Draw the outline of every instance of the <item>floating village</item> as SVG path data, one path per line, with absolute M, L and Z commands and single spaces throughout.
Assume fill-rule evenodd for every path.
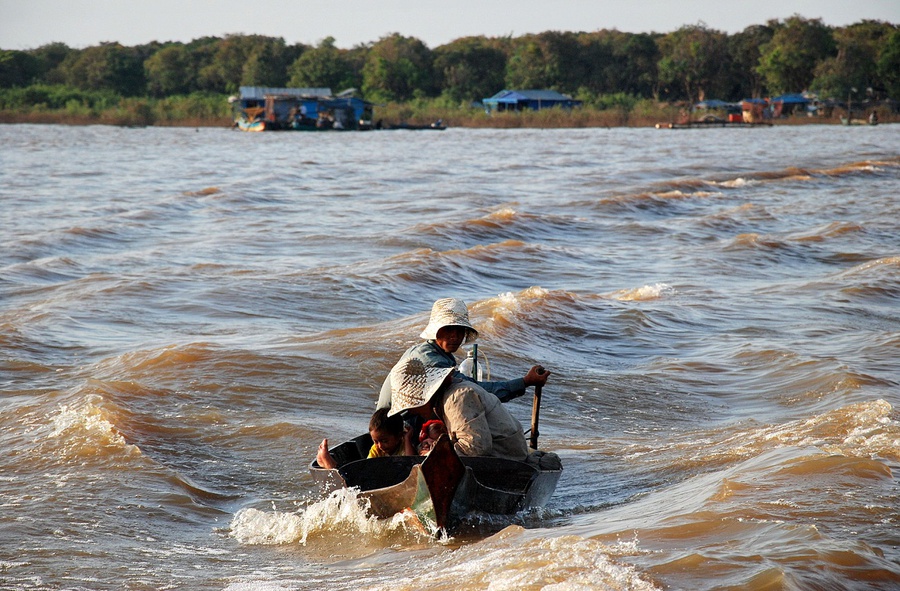
M 277 88 L 244 86 L 239 89 L 240 95 L 230 97 L 234 119 L 234 126 L 238 129 L 251 132 L 289 130 L 302 131 L 332 131 L 394 129 L 445 130 L 446 126 L 439 120 L 427 125 L 417 125 L 402 123 L 383 125 L 381 121 L 374 118 L 375 104 L 355 96 L 355 89 L 349 89 L 335 95 L 329 88 Z M 581 101 L 552 90 L 504 90 L 482 101 L 486 112 L 537 110 L 547 108 L 557 108 L 570 109 L 581 105 Z
M 235 128 L 252 132 L 290 130 L 299 131 L 359 131 L 391 129 L 445 130 L 446 126 L 439 120 L 427 125 L 416 125 L 405 123 L 384 124 L 375 118 L 374 110 L 377 105 L 357 97 L 355 88 L 334 95 L 330 88 L 279 88 L 242 86 L 239 95 L 230 97 Z M 704 100 L 681 109 L 671 121 L 657 124 L 656 129 L 678 129 L 720 127 L 771 127 L 773 120 L 789 115 L 801 113 L 814 116 L 833 110 L 837 104 L 832 101 L 819 102 L 815 97 L 802 94 L 787 94 L 766 99 L 750 98 L 735 102 L 716 100 Z M 554 108 L 569 110 L 582 106 L 582 102 L 564 94 L 551 90 L 502 90 L 493 96 L 482 100 L 480 104 L 488 114 Z M 868 117 L 854 119 L 841 117 L 844 125 L 876 125 L 878 121 L 874 109 Z M 848 97 L 848 114 L 852 111 Z

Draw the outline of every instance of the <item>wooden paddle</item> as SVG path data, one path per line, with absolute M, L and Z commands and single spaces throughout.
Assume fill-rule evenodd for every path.
M 540 406 L 542 391 L 542 385 L 536 385 L 534 394 L 532 414 L 531 424 L 530 447 L 535 450 L 537 450 L 537 444 L 539 433 L 538 429 Z M 543 367 L 538 367 L 537 373 L 542 375 L 545 371 Z

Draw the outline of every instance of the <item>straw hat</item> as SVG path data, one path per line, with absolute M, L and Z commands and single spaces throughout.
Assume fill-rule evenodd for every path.
M 425 367 L 421 360 L 414 358 L 399 361 L 392 369 L 389 376 L 391 387 L 391 409 L 387 416 L 392 416 L 406 410 L 422 406 L 428 402 L 440 388 L 447 376 L 454 371 L 454 368 Z
M 437 300 L 433 305 L 429 322 L 420 337 L 426 340 L 435 340 L 439 329 L 448 326 L 459 326 L 467 329 L 466 341 L 471 341 L 477 338 L 478 332 L 471 324 L 469 320 L 467 307 L 464 301 L 454 298 L 443 298 Z

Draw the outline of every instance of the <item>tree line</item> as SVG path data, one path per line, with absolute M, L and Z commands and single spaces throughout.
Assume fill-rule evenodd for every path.
M 258 35 L 231 35 L 199 38 L 188 43 L 174 42 L 127 46 L 112 42 L 76 50 L 58 42 L 27 50 L 0 50 L 0 89 L 52 87 L 62 102 L 90 91 L 94 96 L 162 98 L 200 93 L 235 94 L 240 86 L 301 87 L 329 87 L 335 92 L 353 87 L 372 102 L 402 102 L 422 98 L 441 98 L 456 104 L 478 101 L 505 89 L 554 89 L 600 108 L 614 96 L 669 101 L 720 99 L 729 101 L 805 91 L 815 92 L 821 97 L 847 97 L 852 91 L 871 98 L 900 97 L 900 28 L 888 22 L 866 20 L 844 27 L 828 27 L 821 20 L 797 16 L 750 26 L 733 35 L 700 24 L 686 25 L 670 33 L 627 33 L 609 29 L 592 32 L 546 32 L 515 37 L 464 37 L 432 49 L 417 38 L 395 34 L 347 49 L 338 48 L 330 36 L 315 46 L 285 43 L 284 39 Z

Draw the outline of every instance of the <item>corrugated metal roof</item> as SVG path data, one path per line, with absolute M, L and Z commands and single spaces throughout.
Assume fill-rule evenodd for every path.
M 552 90 L 503 90 L 490 98 L 502 102 L 517 100 L 550 100 L 561 101 L 572 100 L 571 97 Z
M 573 101 L 572 97 L 560 93 L 552 90 L 503 90 L 491 97 L 482 101 L 486 104 L 497 104 L 501 103 L 514 104 L 520 101 L 539 101 L 560 102 Z
M 240 91 L 241 99 L 253 99 L 262 100 L 268 95 L 275 95 L 301 97 L 326 97 L 331 96 L 331 88 L 283 88 L 267 87 L 241 86 Z

